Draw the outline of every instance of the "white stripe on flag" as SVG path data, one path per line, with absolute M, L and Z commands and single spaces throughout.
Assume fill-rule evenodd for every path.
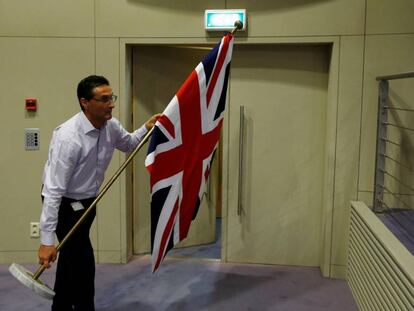
M 181 186 L 183 174 L 184 173 L 180 172 L 168 178 L 162 180 L 155 184 L 154 184 L 151 195 L 158 190 L 171 186 L 171 188 L 168 194 L 163 207 L 156 226 L 156 230 L 154 238 L 153 247 L 153 252 L 152 256 L 154 264 L 159 256 L 160 246 L 164 232 L 172 213 L 179 194 L 181 190 Z M 167 246 L 169 237 L 172 232 L 168 233 Z M 163 257 L 166 249 L 165 246 L 162 255 Z

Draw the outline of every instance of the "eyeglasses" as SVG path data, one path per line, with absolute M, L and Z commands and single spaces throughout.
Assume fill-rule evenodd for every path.
M 110 102 L 115 103 L 118 97 L 117 95 L 110 95 L 106 96 L 103 96 L 99 98 L 91 98 L 93 99 L 100 102 L 105 103 L 106 103 Z

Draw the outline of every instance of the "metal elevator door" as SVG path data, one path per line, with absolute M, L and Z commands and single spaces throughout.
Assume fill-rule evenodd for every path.
M 228 201 L 226 242 L 226 260 L 232 262 L 262 263 L 288 265 L 319 266 L 322 241 L 321 227 L 325 145 L 325 133 L 330 47 L 325 45 L 235 45 L 233 53 L 228 106 L 228 171 L 223 173 L 228 175 L 227 191 Z M 245 108 L 241 118 L 241 106 Z M 242 140 L 239 133 L 243 133 Z

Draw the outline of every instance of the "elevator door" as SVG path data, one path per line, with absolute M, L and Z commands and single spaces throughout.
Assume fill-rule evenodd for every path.
M 233 262 L 244 262 L 289 265 L 318 266 L 321 246 L 321 226 L 324 167 L 325 133 L 329 54 L 330 46 L 308 45 L 262 45 L 248 46 L 236 45 L 233 52 L 228 109 L 229 109 L 228 164 L 228 207 L 226 244 L 226 260 Z M 240 117 L 240 106 L 244 106 L 244 122 Z M 245 134 L 240 142 L 241 126 Z
M 136 46 L 133 53 L 133 122 L 136 129 L 152 115 L 163 111 L 190 73 L 209 51 L 210 48 L 182 46 Z M 150 251 L 150 241 L 151 223 L 150 216 L 149 175 L 144 166 L 146 151 L 139 153 L 134 161 L 133 174 L 133 232 L 134 254 L 146 253 Z M 189 233 L 187 238 L 175 247 L 179 247 L 212 243 L 215 239 L 215 211 L 216 201 L 210 192 L 215 188 L 211 185 L 218 174 L 214 164 L 210 176 L 211 182 L 209 182 L 198 212 L 196 219 L 192 222 Z

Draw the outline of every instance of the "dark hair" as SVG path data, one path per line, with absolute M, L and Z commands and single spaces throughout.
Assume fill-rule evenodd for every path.
M 77 95 L 81 109 L 84 110 L 80 102 L 81 97 L 82 98 L 86 98 L 84 99 L 88 100 L 92 99 L 94 94 L 93 93 L 94 88 L 104 85 L 110 85 L 108 80 L 105 77 L 101 76 L 94 75 L 90 75 L 79 82 L 77 89 Z

